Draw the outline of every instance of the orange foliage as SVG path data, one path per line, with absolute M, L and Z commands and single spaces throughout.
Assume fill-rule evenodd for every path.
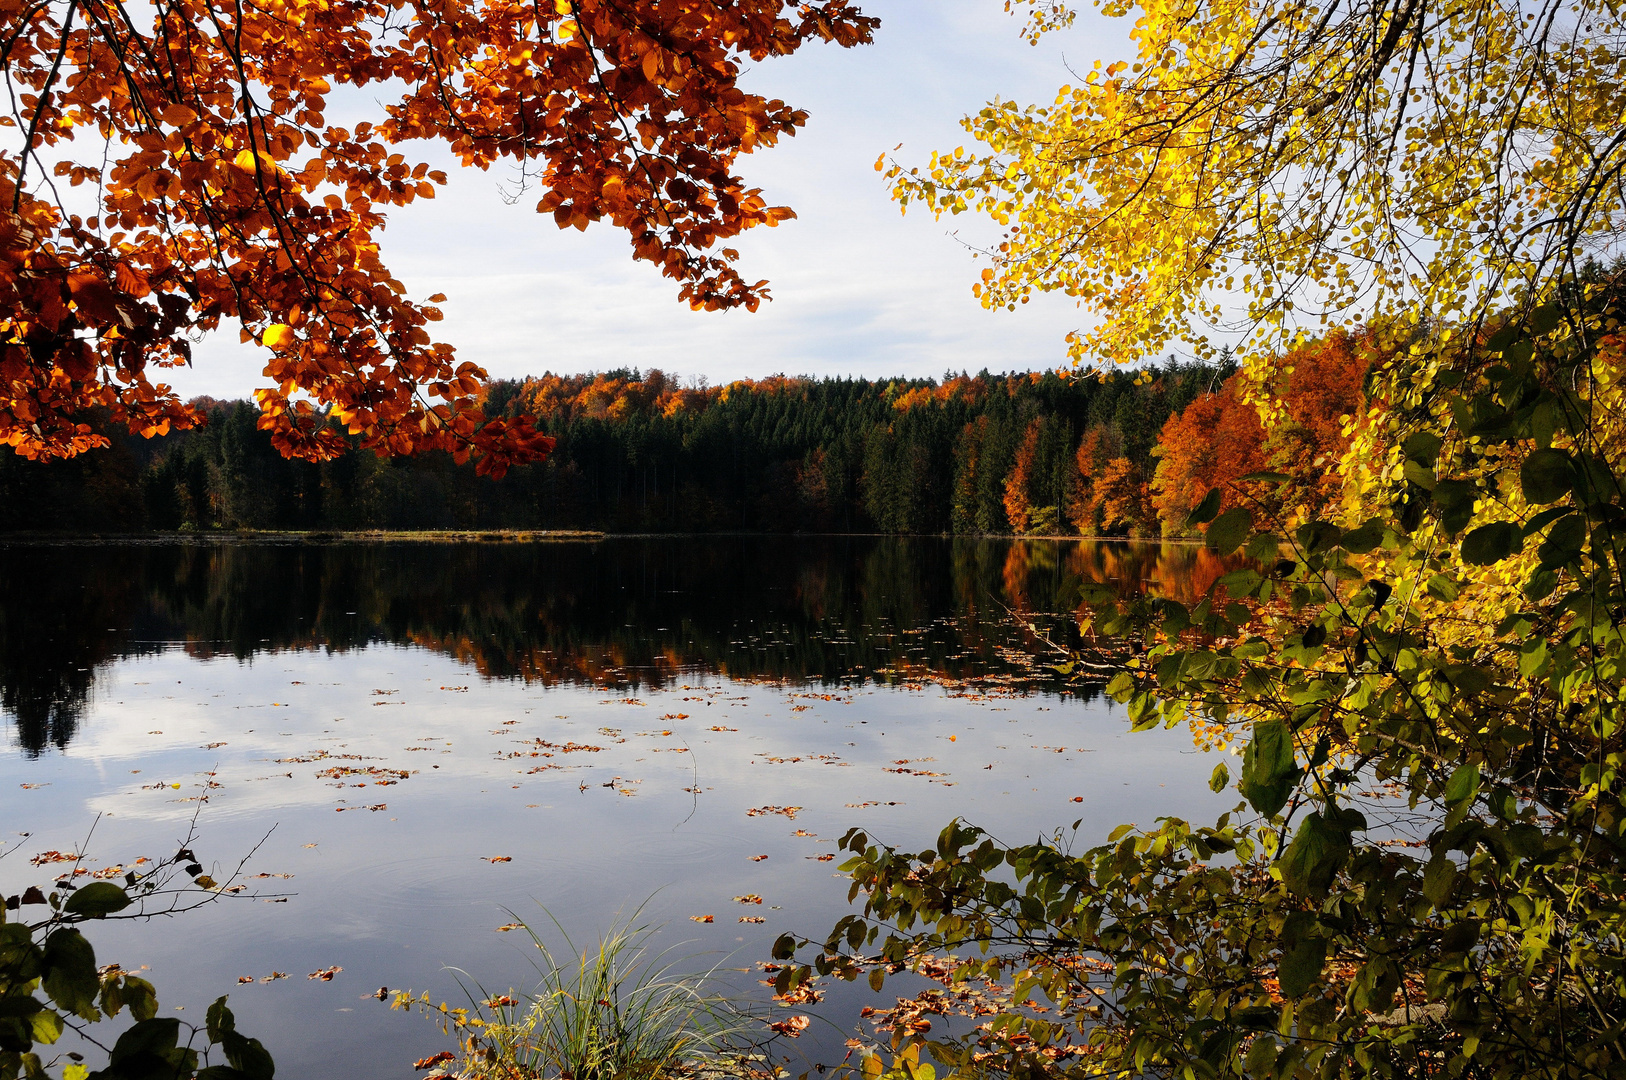
M 1102 473 L 1108 461 L 1120 453 L 1121 447 L 1112 430 L 1099 424 L 1086 430 L 1075 453 L 1075 467 L 1077 482 L 1072 490 L 1066 511 L 1068 519 L 1082 534 L 1091 535 L 1103 531 L 1099 516 L 1101 505 L 1095 494 L 1095 483 Z
M 963 375 L 947 379 L 940 385 L 924 385 L 913 388 L 900 395 L 892 402 L 893 408 L 901 412 L 931 405 L 943 405 L 958 398 L 973 406 L 978 403 L 988 390 L 987 380 Z
M 267 354 L 260 423 L 284 455 L 325 460 L 350 446 L 331 420 L 382 455 L 443 448 L 493 474 L 552 449 L 527 417 L 487 418 L 477 403 L 487 374 L 430 336 L 442 296 L 412 301 L 379 254 L 386 210 L 433 196 L 446 176 L 397 150 L 416 139 L 440 144 L 476 169 L 510 162 L 541 192 L 535 208 L 565 228 L 607 219 L 630 236 L 634 257 L 657 264 L 693 308 L 758 307 L 767 287 L 740 276 L 729 238 L 792 217 L 734 174 L 738 159 L 804 125 L 807 114 L 739 86 L 741 68 L 821 39 L 847 46 L 868 40 L 876 24 L 843 0 L 585 0 L 540 5 L 497 0 L 281 0 L 265 5 L 196 0 L 153 6 L 92 0 L 7 5 L 5 77 L 14 141 L 0 153 L 0 440 L 27 458 L 67 457 L 108 442 L 78 420 L 92 407 L 148 437 L 203 421 L 155 373 L 191 362 L 191 338 L 232 321 Z M 336 127 L 323 114 L 378 95 L 396 95 L 375 120 Z M 79 190 L 88 217 L 59 205 L 48 177 Z
M 1105 535 L 1152 536 L 1156 517 L 1147 483 L 1139 467 L 1125 457 L 1116 457 L 1109 461 L 1094 484 L 1094 498 L 1099 508 L 1095 514 Z
M 1178 532 L 1189 512 L 1211 486 L 1221 488 L 1228 506 L 1246 490 L 1268 501 L 1280 499 L 1285 492 L 1242 483 L 1240 478 L 1255 471 L 1279 471 L 1291 477 L 1293 499 L 1313 508 L 1335 496 L 1342 481 L 1334 469 L 1349 441 L 1342 431 L 1344 418 L 1361 412 L 1362 383 L 1374 359 L 1371 339 L 1335 330 L 1325 338 L 1296 349 L 1277 364 L 1282 374 L 1273 388 L 1287 417 L 1267 436 L 1254 406 L 1240 399 L 1241 376 L 1233 376 L 1218 393 L 1204 395 L 1166 423 L 1160 434 L 1153 500 L 1166 533 Z
M 1234 500 L 1238 481 L 1243 475 L 1265 470 L 1264 431 L 1255 408 L 1240 398 L 1241 376 L 1232 376 L 1217 393 L 1204 394 L 1166 422 L 1159 436 L 1158 462 L 1152 483 L 1152 502 L 1165 534 L 1179 533 L 1189 513 L 1211 487 L 1220 487 L 1228 504 Z
M 1297 349 L 1285 359 L 1293 367 L 1282 396 L 1292 422 L 1274 432 L 1270 448 L 1270 468 L 1291 475 L 1304 491 L 1300 494 L 1311 507 L 1321 506 L 1337 495 L 1341 480 L 1335 469 L 1350 440 L 1342 432 L 1344 418 L 1361 412 L 1362 384 L 1374 358 L 1371 339 L 1336 330 L 1326 338 Z
M 1004 486 L 1003 502 L 1008 521 L 1015 533 L 1027 532 L 1031 519 L 1031 499 L 1029 488 L 1032 478 L 1041 426 L 1041 421 L 1036 419 L 1029 423 Z

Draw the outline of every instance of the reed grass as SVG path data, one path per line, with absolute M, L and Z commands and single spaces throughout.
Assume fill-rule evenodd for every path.
M 532 991 L 493 995 L 476 983 L 464 982 L 472 1007 L 456 1024 L 465 1040 L 456 1075 L 463 1080 L 660 1080 L 670 1077 L 754 1072 L 748 1064 L 751 1048 L 764 1034 L 763 1020 L 723 991 L 720 965 L 695 972 L 674 945 L 658 952 L 652 941 L 660 926 L 638 923 L 638 913 L 610 927 L 591 949 L 578 949 L 552 915 L 548 916 L 565 949 L 556 954 L 530 924 L 515 919 L 539 950 L 538 981 Z

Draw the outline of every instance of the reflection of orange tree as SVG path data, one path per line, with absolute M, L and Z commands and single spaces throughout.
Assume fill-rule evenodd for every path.
M 1070 622 L 1080 579 L 1117 580 L 1128 590 L 1151 578 L 1174 596 L 1205 586 L 1222 570 L 1197 549 L 1056 541 L 813 538 L 776 540 L 714 538 L 703 544 L 681 539 L 558 545 L 405 544 L 136 546 L 104 549 L 32 548 L 0 569 L 0 704 L 29 752 L 69 742 L 100 667 L 132 655 L 177 647 L 200 659 L 301 651 L 336 653 L 389 643 L 419 646 L 468 665 L 484 677 L 623 690 L 709 675 L 773 682 L 847 683 L 889 672 L 935 681 L 1022 675 L 1032 667 L 1006 651 L 1017 644 L 1008 610 Z
M 1160 545 L 1082 542 L 1072 546 L 1066 561 L 1066 570 L 1077 579 L 1109 585 L 1125 600 L 1151 587 L 1156 594 L 1188 605 L 1195 603 L 1226 573 L 1245 564 L 1247 559 L 1239 555 L 1219 556 L 1206 548 L 1193 544 L 1164 543 Z M 1080 604 L 1077 610 L 1081 616 L 1087 612 L 1086 606 Z

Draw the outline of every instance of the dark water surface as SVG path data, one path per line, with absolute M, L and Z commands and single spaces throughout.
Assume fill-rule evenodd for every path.
M 454 966 L 495 990 L 527 985 L 533 951 L 521 934 L 498 932 L 515 915 L 546 925 L 540 903 L 582 944 L 639 904 L 681 954 L 749 970 L 783 931 L 822 935 L 848 908 L 833 841 L 852 825 L 907 850 L 921 850 L 957 815 L 1016 843 L 1081 818 L 1091 842 L 1120 822 L 1212 811 L 1204 782 L 1215 763 L 1182 731 L 1133 734 L 1091 687 L 1068 689 L 1034 662 L 1032 625 L 1064 642 L 1083 577 L 1189 598 L 1225 569 L 1190 546 L 876 538 L 685 537 L 549 544 L 0 544 L 0 708 L 9 738 L 0 766 L 4 813 L 0 890 L 49 883 L 61 865 L 29 865 L 43 851 L 83 852 L 89 869 L 169 855 L 197 818 L 195 849 L 216 878 L 255 848 L 247 892 L 176 919 L 92 927 L 100 960 L 149 967 L 166 1011 L 201 1024 L 206 1003 L 228 992 L 241 1029 L 265 1040 L 286 1077 L 401 1077 L 447 1042 L 424 1018 L 390 1011 L 371 994 L 407 986 L 458 1003 Z M 869 990 L 837 986 L 814 1011 L 827 1018 L 791 1047 L 813 1061 L 839 1059 Z M 740 989 L 767 998 L 756 973 L 739 973 Z M 339 965 L 330 982 L 306 975 Z

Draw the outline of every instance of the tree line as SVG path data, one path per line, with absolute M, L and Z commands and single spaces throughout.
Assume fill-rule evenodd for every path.
M 1267 441 L 1254 404 L 1244 400 L 1227 357 L 1211 364 L 1168 361 L 1156 368 L 1067 376 L 1055 372 L 961 375 L 935 379 L 769 378 L 712 386 L 682 383 L 657 369 L 494 381 L 482 405 L 495 418 L 531 414 L 558 445 L 546 462 L 516 467 L 498 481 L 443 452 L 382 459 L 354 438 L 347 452 L 325 463 L 288 459 L 279 452 L 251 402 L 199 400 L 208 424 L 144 439 L 101 425 L 112 444 L 104 453 L 45 463 L 0 454 L 0 528 L 12 530 L 145 531 L 437 529 L 591 529 L 611 531 L 767 531 L 1146 536 L 1177 534 L 1192 503 L 1209 485 L 1339 449 L 1338 417 L 1354 410 L 1367 358 L 1355 339 L 1335 336 L 1294 353 L 1281 386 L 1283 402 L 1301 416 L 1289 440 Z

